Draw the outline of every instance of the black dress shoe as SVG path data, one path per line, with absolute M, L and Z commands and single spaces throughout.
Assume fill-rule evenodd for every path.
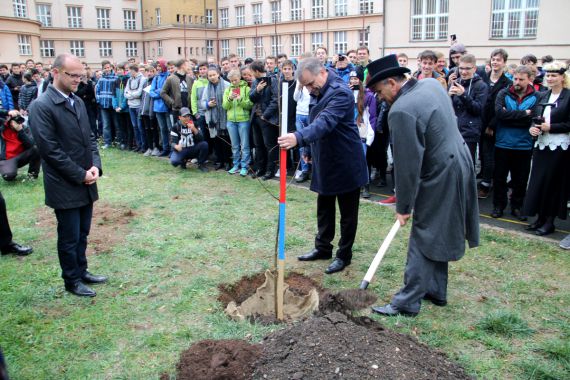
M 526 221 L 527 219 L 527 217 L 522 215 L 520 209 L 515 208 L 511 210 L 511 215 L 513 216 L 520 221 Z
M 255 178 L 262 177 L 265 175 L 265 170 L 259 169 L 256 171 L 255 172 L 253 177 Z
M 263 175 L 262 180 L 266 181 L 271 179 L 275 177 L 275 173 L 272 171 L 268 171 L 270 172 L 266 172 L 264 176 Z
M 428 294 L 425 294 L 423 298 L 425 300 L 429 301 L 435 305 L 438 306 L 442 307 L 447 305 L 447 301 L 436 298 Z
M 339 258 L 335 258 L 335 260 L 329 265 L 325 271 L 326 274 L 331 274 L 342 271 L 343 269 L 349 265 L 350 265 L 350 261 L 341 259 Z
M 394 306 L 390 304 L 387 304 L 387 305 L 379 307 L 372 307 L 372 311 L 379 314 L 387 316 L 396 316 L 401 315 L 415 317 L 418 313 L 414 312 L 410 312 L 403 310 L 401 310 Z
M 107 282 L 108 278 L 106 276 L 102 276 L 94 275 L 86 271 L 84 275 L 82 276 L 82 280 L 84 283 L 93 284 L 98 284 Z
M 223 168 L 224 166 L 224 164 L 220 162 L 216 163 L 214 166 L 214 170 L 217 171 Z
M 538 236 L 543 236 L 548 235 L 554 232 L 555 230 L 555 226 L 552 224 L 546 224 L 536 230 L 535 233 Z
M 321 252 L 316 249 L 314 249 L 304 255 L 298 256 L 298 260 L 301 261 L 306 261 L 323 260 L 327 260 L 331 258 L 332 258 L 332 253 L 328 254 L 324 253 Z
M 535 231 L 544 225 L 545 221 L 543 220 L 538 219 L 533 223 L 529 224 L 525 229 L 528 231 Z
M 66 284 L 65 287 L 66 290 L 75 295 L 83 297 L 94 297 L 96 296 L 96 292 L 92 289 L 80 281 L 77 282 L 72 284 Z
M 493 218 L 501 218 L 503 216 L 503 212 L 502 210 L 498 208 L 494 208 L 491 214 L 489 215 Z
M 19 244 L 12 241 L 8 244 L 9 245 L 1 250 L 1 255 L 14 254 L 18 256 L 25 256 L 30 254 L 33 252 L 33 248 L 29 246 L 23 246 Z

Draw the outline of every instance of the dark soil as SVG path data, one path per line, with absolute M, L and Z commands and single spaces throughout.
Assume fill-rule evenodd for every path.
M 320 293 L 319 300 L 319 315 L 325 315 L 332 312 L 340 312 L 348 315 L 352 314 L 352 311 L 357 311 L 368 307 L 375 303 L 377 299 L 376 295 L 370 291 L 358 289 L 349 289 L 334 293 L 327 291 Z
M 92 224 L 88 242 L 87 255 L 92 254 L 110 252 L 114 246 L 124 241 L 125 236 L 128 230 L 128 224 L 132 218 L 137 216 L 132 210 L 126 207 L 118 205 L 113 205 L 102 202 L 98 202 L 94 204 Z M 57 230 L 57 222 L 53 210 L 46 207 L 39 210 L 37 226 L 45 230 L 45 236 L 52 238 L 56 236 Z
M 332 379 L 337 378 L 356 379 L 469 379 L 463 369 L 445 357 L 445 355 L 421 343 L 409 336 L 383 329 L 378 323 L 368 318 L 353 319 L 341 313 L 336 312 L 320 317 L 316 317 L 273 333 L 266 337 L 263 342 L 262 355 L 255 368 L 253 379 Z
M 222 284 L 218 287 L 220 294 L 218 297 L 218 301 L 222 303 L 224 310 L 230 302 L 234 301 L 238 306 L 254 294 L 259 287 L 265 282 L 265 275 L 263 272 L 250 276 L 244 276 L 234 284 Z M 299 296 L 308 295 L 312 288 L 316 288 L 319 293 L 322 291 L 321 287 L 313 280 L 299 273 L 291 272 L 285 277 L 285 283 L 289 285 L 289 288 L 294 294 Z
M 194 344 L 187 350 L 181 353 L 176 375 L 176 380 L 235 380 L 250 379 L 253 372 L 254 364 L 261 354 L 261 347 L 258 345 L 252 345 L 244 341 L 236 340 L 205 340 Z M 167 378 L 163 374 L 163 378 Z

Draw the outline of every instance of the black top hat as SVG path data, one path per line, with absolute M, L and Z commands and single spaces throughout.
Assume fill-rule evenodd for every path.
M 367 65 L 369 79 L 366 85 L 367 88 L 371 88 L 375 84 L 380 81 L 387 78 L 400 75 L 410 72 L 409 68 L 401 67 L 398 62 L 396 54 L 391 54 L 376 60 L 372 62 Z

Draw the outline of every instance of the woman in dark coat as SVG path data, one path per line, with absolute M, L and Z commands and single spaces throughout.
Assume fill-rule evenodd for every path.
M 568 168 L 570 161 L 570 78 L 567 72 L 567 66 L 560 62 L 554 62 L 544 66 L 548 91 L 542 96 L 541 103 L 554 104 L 550 106 L 544 106 L 543 117 L 544 119 L 541 124 L 533 124 L 529 131 L 532 136 L 537 137 L 534 150 L 533 165 L 523 211 L 523 215 L 532 216 L 538 214 L 536 221 L 528 226 L 527 230 L 533 231 L 540 236 L 546 235 L 555 231 L 554 218 L 567 219 L 567 203 L 570 187 Z

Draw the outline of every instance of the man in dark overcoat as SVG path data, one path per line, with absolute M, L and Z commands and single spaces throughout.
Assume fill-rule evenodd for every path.
M 390 55 L 375 61 L 368 66 L 370 79 L 367 85 L 382 99 L 391 104 L 388 121 L 394 147 L 394 158 L 396 173 L 396 191 L 398 195 L 396 207 L 397 217 L 403 227 L 414 213 L 403 286 L 386 306 L 372 308 L 375 312 L 390 316 L 402 314 L 411 316 L 419 314 L 422 298 L 440 306 L 447 305 L 448 262 L 459 260 L 465 253 L 465 239 L 471 248 L 479 245 L 479 217 L 475 173 L 469 150 L 459 131 L 452 104 L 445 91 L 436 80 L 428 79 L 419 82 L 407 75 L 408 69 L 399 67 L 396 56 Z
M 45 204 L 54 209 L 57 220 L 58 241 L 57 246 L 59 259 L 66 290 L 76 295 L 93 297 L 97 293 L 85 284 L 102 283 L 108 279 L 103 276 L 96 276 L 87 271 L 87 259 L 85 254 L 92 218 L 93 204 L 98 198 L 96 181 L 103 171 L 95 137 L 92 132 L 86 108 L 82 100 L 74 94 L 85 72 L 83 66 L 78 58 L 70 54 L 62 54 L 55 59 L 52 71 L 54 78 L 53 84 L 31 105 L 29 123 L 41 156 L 44 174 Z
M 335 204 L 338 200 L 341 218 L 340 223 L 341 235 L 335 259 L 324 272 L 329 274 L 341 271 L 351 263 L 353 245 L 357 229 L 360 191 L 361 187 L 368 182 L 367 168 L 357 127 L 354 120 L 354 98 L 351 91 L 341 78 L 331 70 L 327 69 L 315 58 L 306 58 L 298 65 L 297 78 L 301 85 L 306 87 L 311 95 L 309 115 L 309 125 L 302 130 L 282 136 L 278 141 L 281 148 L 290 149 L 298 145 L 302 147 L 310 145 L 312 154 L 313 172 L 310 189 L 318 194 L 317 203 L 317 213 L 318 231 L 315 241 L 315 248 L 308 253 L 297 258 L 302 261 L 308 261 L 331 258 L 333 247 L 331 243 L 335 234 Z

